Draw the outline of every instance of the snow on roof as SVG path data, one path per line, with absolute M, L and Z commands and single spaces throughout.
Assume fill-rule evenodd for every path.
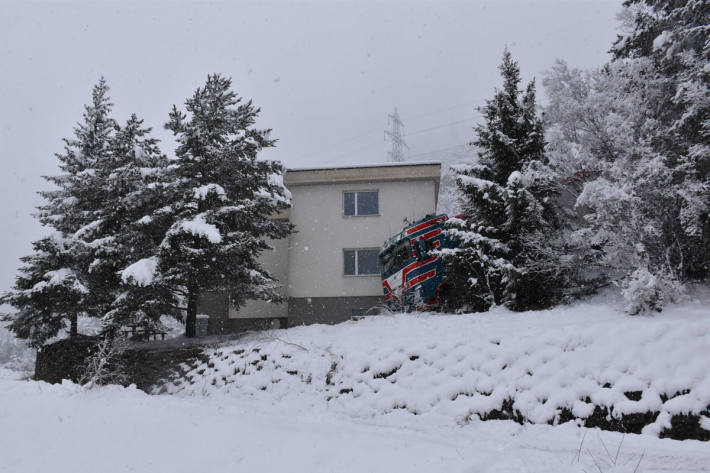
M 412 166 L 433 165 L 441 165 L 441 161 L 418 161 L 414 162 L 382 162 L 378 163 L 356 164 L 341 166 L 319 166 L 299 168 L 288 168 L 287 171 L 302 171 L 325 170 L 352 169 L 361 168 L 384 167 Z

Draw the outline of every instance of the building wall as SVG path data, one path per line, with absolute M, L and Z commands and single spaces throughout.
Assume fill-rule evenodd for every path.
M 259 260 L 262 265 L 273 277 L 279 281 L 281 285 L 277 291 L 284 299 L 284 302 L 279 303 L 256 300 L 248 300 L 238 311 L 229 304 L 228 318 L 233 319 L 270 318 L 269 319 L 288 317 L 288 305 L 285 300 L 288 296 L 286 283 L 288 276 L 288 269 L 289 237 L 277 240 L 268 240 L 268 244 L 275 249 L 272 251 L 264 251 L 260 256 Z
M 333 324 L 350 320 L 353 315 L 364 315 L 367 310 L 384 302 L 384 296 L 379 296 L 341 297 L 290 298 L 288 302 L 289 308 L 289 314 L 288 325 L 291 326 L 312 324 L 316 323 L 329 324 Z
M 344 276 L 343 249 L 380 248 L 386 240 L 402 230 L 407 221 L 411 222 L 436 211 L 439 166 L 416 165 L 382 169 L 377 167 L 298 172 L 291 173 L 287 185 L 293 197 L 289 218 L 295 226 L 295 232 L 287 238 L 270 242 L 275 251 L 264 251 L 259 259 L 264 267 L 278 280 L 285 284 L 278 290 L 285 300 L 282 304 L 262 301 L 247 301 L 238 311 L 230 306 L 226 293 L 205 294 L 198 303 L 198 312 L 209 315 L 208 333 L 215 334 L 316 323 L 336 323 L 344 321 L 384 302 L 379 275 L 361 276 Z M 343 199 L 344 191 L 370 191 L 377 190 L 379 194 L 379 216 L 344 216 Z M 313 183 L 314 174 L 321 180 Z
M 295 224 L 297 233 L 290 236 L 288 284 L 288 298 L 353 297 L 382 295 L 380 275 L 364 276 L 344 276 L 343 249 L 380 248 L 387 239 L 401 230 L 405 225 L 405 219 L 412 221 L 435 212 L 437 190 L 434 181 L 425 181 L 374 182 L 303 185 L 289 187 L 293 197 L 293 206 L 291 210 L 291 222 Z M 357 216 L 347 217 L 343 215 L 343 192 L 358 190 L 379 190 L 379 216 Z

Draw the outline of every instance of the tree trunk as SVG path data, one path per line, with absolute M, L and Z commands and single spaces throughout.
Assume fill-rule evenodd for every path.
M 190 288 L 188 291 L 187 312 L 186 317 L 186 326 L 185 337 L 191 338 L 196 336 L 196 327 L 197 297 L 197 293 L 195 289 Z
M 75 313 L 71 315 L 70 322 L 70 338 L 76 338 L 78 335 L 78 315 Z

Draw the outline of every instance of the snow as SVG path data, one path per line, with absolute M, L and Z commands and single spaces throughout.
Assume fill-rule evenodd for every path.
M 209 193 L 213 193 L 217 195 L 221 200 L 226 200 L 226 193 L 223 187 L 217 184 L 210 184 L 204 185 L 194 189 L 194 198 L 198 200 L 204 200 Z
M 31 291 L 36 292 L 43 291 L 45 288 L 53 286 L 59 286 L 66 285 L 69 281 L 73 289 L 78 292 L 86 294 L 90 291 L 76 278 L 76 274 L 71 268 L 59 268 L 61 269 L 46 272 L 45 276 L 49 278 L 47 281 L 41 281 L 37 283 L 32 287 Z
M 653 47 L 654 51 L 664 48 L 666 44 L 670 43 L 672 40 L 672 31 L 664 30 L 661 34 L 656 37 L 653 42 Z
M 710 451 L 705 442 L 658 439 L 651 435 L 624 434 L 583 428 L 572 422 L 561 425 L 519 425 L 509 421 L 455 422 L 453 414 L 485 400 L 464 393 L 489 391 L 493 397 L 511 385 L 527 385 L 531 406 L 536 404 L 534 396 L 550 396 L 547 404 L 586 393 L 602 396 L 597 382 L 609 379 L 613 388 L 605 389 L 606 401 L 633 404 L 619 395 L 623 390 L 643 389 L 641 404 L 654 404 L 646 391 L 689 386 L 710 394 L 701 354 L 708 350 L 710 311 L 701 301 L 673 307 L 656 317 L 629 317 L 609 304 L 581 304 L 543 312 L 517 314 L 498 309 L 486 314 L 447 316 L 431 314 L 381 316 L 333 326 L 318 325 L 251 334 L 213 349 L 210 363 L 194 367 L 194 382 L 174 395 L 148 395 L 131 387 L 108 386 L 89 390 L 68 382 L 57 385 L 21 380 L 22 374 L 0 367 L 0 471 L 145 472 L 341 472 L 563 472 L 704 471 L 710 463 Z M 658 430 L 670 421 L 670 408 L 659 415 Z M 521 369 L 534 371 L 529 377 Z M 340 393 L 347 386 L 354 391 Z
M 522 174 L 518 171 L 513 171 L 509 176 L 507 181 L 507 185 L 510 187 L 518 185 L 522 183 L 523 183 L 523 178 Z
M 158 258 L 156 256 L 142 259 L 130 265 L 121 272 L 121 280 L 125 283 L 132 283 L 141 286 L 146 286 L 152 283 L 156 272 L 158 262 Z
M 212 243 L 217 244 L 221 242 L 222 238 L 218 229 L 215 225 L 206 222 L 204 214 L 199 214 L 191 220 L 183 221 L 179 223 L 178 228 L 191 234 L 205 238 Z
M 284 186 L 283 179 L 283 174 L 271 174 L 268 178 L 268 182 L 272 185 L 280 188 L 283 193 L 286 200 L 286 203 L 290 203 L 292 199 L 292 195 L 290 191 Z
M 35 354 L 35 350 L 29 347 L 21 340 L 15 337 L 13 333 L 6 329 L 7 323 L 0 321 L 0 369 L 16 370 L 17 372 L 28 373 L 34 371 Z
M 469 186 L 473 186 L 482 191 L 484 191 L 488 189 L 496 186 L 496 184 L 491 181 L 482 179 L 472 176 L 465 175 L 461 174 L 456 176 L 456 179 L 464 185 Z
M 76 277 L 75 272 L 68 268 L 62 268 L 53 271 L 49 271 L 45 274 L 50 278 L 47 283 L 51 286 L 54 285 L 62 285 L 68 280 Z
M 414 161 L 410 162 L 385 162 L 362 164 L 358 164 L 338 166 L 330 166 L 295 168 L 290 168 L 286 171 L 304 171 L 321 170 L 350 169 L 361 168 L 384 167 L 416 166 L 429 165 L 441 165 L 441 161 Z
M 209 362 L 188 368 L 186 375 L 168 387 L 168 392 L 183 396 L 226 395 L 240 399 L 264 397 L 275 403 L 290 399 L 305 398 L 335 412 L 362 419 L 378 418 L 399 410 L 454 426 L 501 407 L 503 400 L 512 399 L 514 407 L 531 423 L 556 423 L 564 408 L 583 418 L 591 414 L 595 406 L 608 407 L 613 417 L 650 411 L 676 414 L 702 411 L 710 402 L 710 376 L 705 358 L 697 354 L 710 352 L 710 309 L 696 303 L 672 308 L 655 317 L 629 317 L 611 305 L 585 304 L 532 313 L 512 313 L 500 307 L 486 314 L 468 315 L 413 314 L 377 317 L 335 326 L 299 327 L 251 337 L 236 345 L 211 349 Z M 641 400 L 631 400 L 626 393 L 641 391 Z M 658 425 L 647 427 L 652 435 Z
M 288 206 L 291 202 L 291 198 L 290 191 L 288 194 L 284 193 L 284 196 L 279 195 L 270 193 L 266 188 L 260 187 L 254 194 L 255 197 L 259 197 L 269 201 L 272 205 L 276 205 L 283 204 Z M 286 190 L 286 188 L 284 187 L 281 189 Z
M 103 220 L 99 219 L 94 221 L 93 221 L 77 230 L 74 235 L 76 238 L 82 237 L 95 230 L 101 226 Z

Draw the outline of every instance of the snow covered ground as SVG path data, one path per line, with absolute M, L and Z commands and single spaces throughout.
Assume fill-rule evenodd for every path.
M 313 406 L 309 411 L 283 409 L 266 399 L 237 399 L 228 396 L 196 397 L 150 396 L 138 390 L 110 387 L 86 391 L 75 385 L 49 385 L 39 382 L 13 381 L 5 371 L 0 382 L 0 471 L 17 472 L 196 472 L 388 472 L 584 472 L 597 471 L 597 464 L 602 472 L 633 472 L 640 461 L 639 471 L 708 471 L 710 467 L 710 448 L 704 442 L 663 440 L 641 435 L 630 435 L 579 428 L 570 423 L 561 426 L 519 425 L 509 421 L 474 422 L 465 426 L 442 425 L 432 421 L 412 422 L 413 417 L 401 414 L 382 419 L 356 419 Z
M 213 349 L 211 362 L 188 369 L 179 386 L 167 386 L 174 395 L 151 396 L 135 389 L 112 386 L 88 390 L 70 383 L 56 385 L 20 380 L 21 371 L 0 369 L 0 471 L 17 472 L 241 472 L 293 471 L 298 472 L 598 472 L 710 471 L 710 449 L 707 442 L 658 439 L 653 428 L 640 435 L 587 429 L 570 422 L 561 425 L 519 424 L 509 421 L 482 421 L 470 413 L 493 399 L 516 392 L 520 410 L 542 422 L 550 418 L 553 408 L 586 396 L 628 412 L 648 406 L 668 411 L 707 402 L 710 308 L 699 302 L 673 308 L 657 316 L 629 318 L 607 305 L 581 304 L 545 312 L 514 314 L 502 310 L 472 316 L 399 315 L 329 326 L 312 326 L 254 334 Z M 652 395 L 682 387 L 690 392 L 665 401 Z M 633 402 L 623 393 L 641 390 L 642 398 Z
M 426 416 L 453 425 L 490 415 L 493 410 L 505 410 L 532 423 L 559 423 L 571 417 L 588 419 L 599 406 L 612 419 L 652 412 L 661 414 L 643 431 L 656 436 L 671 427 L 670 420 L 673 415 L 704 412 L 710 404 L 710 308 L 699 302 L 674 307 L 654 317 L 629 317 L 607 304 L 582 303 L 547 311 L 512 313 L 501 308 L 482 315 L 404 314 L 372 318 L 331 326 L 311 326 L 254 334 L 235 343 L 210 350 L 210 361 L 185 368 L 186 374 L 167 387 L 168 392 L 186 395 L 228 394 L 236 398 L 267 398 L 277 403 L 309 401 L 357 418 L 374 418 L 399 410 L 418 416 Z M 710 417 L 699 418 L 706 431 L 710 429 Z M 623 430 L 634 431 L 628 424 Z
M 430 418 L 419 418 L 401 413 L 382 418 L 357 419 L 313 405 L 311 409 L 287 410 L 266 398 L 238 399 L 228 396 L 194 397 L 150 396 L 138 390 L 110 387 L 86 391 L 73 384 L 58 385 L 10 380 L 7 370 L 0 381 L 0 472 L 172 472 L 336 472 L 340 473 L 385 472 L 598 472 L 633 472 L 640 461 L 639 472 L 667 471 L 688 472 L 710 471 L 710 450 L 706 442 L 680 441 L 578 428 L 570 423 L 561 426 L 519 425 L 509 421 L 476 421 L 464 426 L 437 423 Z

